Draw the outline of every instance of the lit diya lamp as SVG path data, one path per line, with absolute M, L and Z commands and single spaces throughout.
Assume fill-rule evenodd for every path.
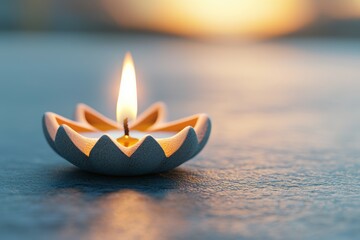
M 210 136 L 211 124 L 209 117 L 205 114 L 199 114 L 171 122 L 165 122 L 165 104 L 157 103 L 149 108 L 137 118 L 137 99 L 135 70 L 131 55 L 127 53 L 124 61 L 117 106 L 117 122 L 106 117 L 84 104 L 78 104 L 75 113 L 75 121 L 63 117 L 57 114 L 49 112 L 45 113 L 43 119 L 43 128 L 46 139 L 55 152 L 79 168 L 88 171 L 107 175 L 128 176 L 140 175 L 164 172 L 173 169 L 192 158 L 202 150 Z

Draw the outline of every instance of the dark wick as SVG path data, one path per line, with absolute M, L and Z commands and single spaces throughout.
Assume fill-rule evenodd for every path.
M 129 131 L 128 122 L 128 118 L 125 118 L 123 124 L 124 128 L 124 132 L 125 136 L 129 136 Z

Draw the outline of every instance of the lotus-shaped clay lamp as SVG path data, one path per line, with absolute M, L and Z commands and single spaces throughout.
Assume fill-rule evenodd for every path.
M 211 123 L 209 118 L 203 113 L 172 122 L 165 122 L 164 118 L 165 114 L 165 108 L 163 103 L 157 103 L 148 109 L 129 125 L 130 134 L 137 134 L 138 140 L 136 143 L 127 147 L 119 142 L 116 135 L 120 136 L 123 132 L 122 127 L 116 122 L 104 116 L 88 106 L 81 104 L 78 105 L 75 112 L 75 121 L 67 119 L 54 113 L 48 112 L 44 114 L 43 121 L 43 128 L 46 139 L 54 151 L 74 165 L 84 170 L 107 175 L 128 176 L 140 175 L 164 172 L 173 169 L 192 158 L 202 150 L 206 143 L 209 137 L 211 129 Z

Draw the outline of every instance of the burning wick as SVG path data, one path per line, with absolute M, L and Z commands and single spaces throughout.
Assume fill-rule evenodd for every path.
M 125 118 L 123 124 L 124 130 L 124 134 L 125 136 L 129 136 L 129 131 L 128 122 L 128 118 Z
M 118 142 L 126 147 L 130 146 L 135 144 L 138 140 L 139 139 L 130 137 L 128 123 L 128 118 L 125 118 L 123 122 L 124 134 L 125 135 L 117 139 Z
M 129 129 L 127 125 L 126 126 L 126 129 L 125 126 L 125 121 L 126 123 L 127 124 L 127 121 L 124 120 L 124 133 L 125 133 L 123 137 L 117 138 L 117 140 L 118 142 L 126 147 L 132 146 L 133 145 L 139 141 L 137 140 L 139 139 L 135 138 L 130 137 L 129 133 Z
M 136 82 L 136 78 L 134 65 L 132 57 L 129 51 L 125 56 L 123 66 L 120 84 L 119 94 L 117 104 L 117 120 L 119 124 L 123 123 L 124 132 L 124 136 L 117 139 L 119 143 L 127 147 L 132 145 L 136 143 L 138 139 L 130 137 L 129 121 L 136 119 L 137 111 L 137 101 Z

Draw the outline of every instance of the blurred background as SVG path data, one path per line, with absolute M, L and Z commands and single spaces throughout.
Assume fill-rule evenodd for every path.
M 0 234 L 3 239 L 117 239 L 125 239 L 360 239 L 360 110 L 360 0 L 52 0 L 0 0 Z M 212 133 L 208 144 L 200 154 L 173 172 L 139 178 L 109 178 L 81 172 L 53 152 L 44 139 L 40 121 L 45 111 L 51 111 L 71 119 L 77 103 L 83 102 L 114 119 L 123 57 L 128 50 L 133 55 L 137 77 L 139 113 L 155 101 L 163 101 L 167 104 L 170 120 L 202 112 L 208 113 L 212 121 Z
M 202 38 L 220 38 L 253 39 L 286 36 L 325 36 L 348 37 L 359 37 L 360 17 L 360 0 L 245 0 L 241 1 L 233 0 L 218 1 L 214 0 L 176 0 L 172 1 L 160 0 L 139 1 L 123 0 L 2 0 L 0 11 L 0 30 L 53 31 L 140 31 L 153 32 L 182 36 Z

